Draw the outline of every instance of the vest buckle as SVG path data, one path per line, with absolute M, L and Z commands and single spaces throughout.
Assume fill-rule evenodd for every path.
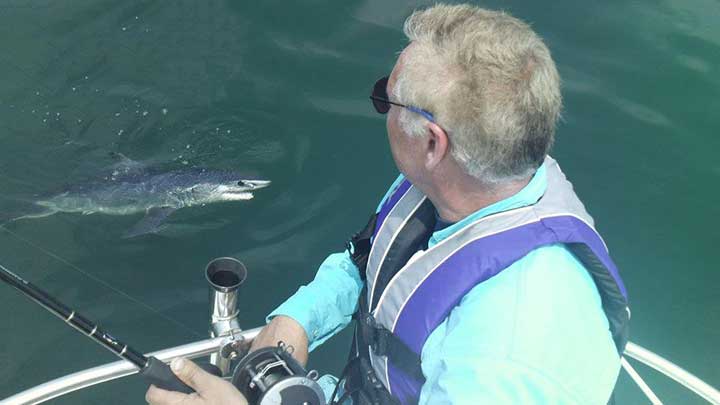
M 361 365 L 360 363 L 361 372 L 364 377 L 366 382 L 370 384 L 373 388 L 378 389 L 383 389 L 384 387 L 380 380 L 378 379 L 374 370 L 370 364 L 365 359 L 361 359 Z
M 375 338 L 373 342 L 372 347 L 375 353 L 380 356 L 386 356 L 388 352 L 388 336 L 390 332 L 383 328 L 376 328 L 375 331 Z
M 366 337 L 369 344 L 377 356 L 386 356 L 388 352 L 388 345 L 390 332 L 385 328 L 377 323 L 374 317 L 368 312 L 362 321 L 366 324 L 364 329 L 367 331 Z

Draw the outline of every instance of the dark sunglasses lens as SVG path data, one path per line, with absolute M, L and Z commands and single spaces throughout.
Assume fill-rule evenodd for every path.
M 386 114 L 389 110 L 391 105 L 387 103 L 387 102 L 376 99 L 372 99 L 372 101 L 373 105 L 377 112 L 381 114 Z
M 388 98 L 386 89 L 388 81 L 388 77 L 383 77 L 376 82 L 373 89 L 372 96 L 373 96 L 372 100 L 374 107 L 378 113 L 384 114 L 388 112 L 390 108 L 390 104 L 387 102 Z

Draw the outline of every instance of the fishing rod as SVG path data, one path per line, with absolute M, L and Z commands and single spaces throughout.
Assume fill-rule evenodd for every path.
M 153 356 L 148 357 L 115 338 L 97 325 L 80 314 L 65 305 L 41 289 L 12 272 L 0 263 L 0 279 L 13 287 L 82 333 L 123 359 L 128 361 L 139 369 L 139 374 L 148 382 L 162 389 L 188 393 L 195 392 L 192 388 L 183 383 L 172 371 L 168 365 Z M 220 370 L 212 365 L 200 365 L 207 371 L 215 375 L 220 375 Z

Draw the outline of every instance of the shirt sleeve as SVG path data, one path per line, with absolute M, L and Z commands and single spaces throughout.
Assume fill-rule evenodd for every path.
M 278 315 L 283 315 L 291 317 L 302 325 L 308 336 L 311 351 L 348 325 L 357 306 L 359 295 L 363 285 L 357 268 L 350 259 L 349 252 L 330 254 L 319 268 L 313 281 L 305 286 L 301 286 L 298 291 L 277 308 L 267 317 L 267 321 Z

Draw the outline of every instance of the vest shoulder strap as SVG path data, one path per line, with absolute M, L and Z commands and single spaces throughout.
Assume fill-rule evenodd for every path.
M 355 405 L 400 405 L 399 401 L 388 391 L 376 374 L 371 364 L 369 353 L 370 347 L 389 352 L 402 352 L 403 364 L 403 371 L 414 376 L 418 373 L 422 379 L 422 371 L 420 365 L 420 356 L 415 354 L 401 341 L 385 328 L 377 324 L 367 309 L 367 284 L 361 291 L 357 309 L 353 316 L 355 327 L 350 355 L 347 363 L 339 379 L 344 382 L 345 392 L 338 401 L 335 401 L 337 386 L 330 399 L 328 405 L 341 405 L 349 396 Z
M 366 281 L 366 267 L 371 248 L 371 239 L 374 234 L 378 215 L 375 212 L 369 219 L 365 227 L 360 231 L 355 233 L 346 243 L 346 248 L 350 254 L 351 259 L 360 272 L 360 277 L 362 281 Z
M 392 364 L 400 369 L 409 376 L 421 381 L 425 381 L 421 366 L 421 357 L 406 345 L 401 339 L 386 328 L 376 322 L 374 317 L 369 312 L 361 311 L 358 315 L 357 321 L 364 343 L 372 348 L 374 354 L 378 356 L 392 356 Z
M 601 299 L 603 310 L 608 320 L 612 337 L 619 355 L 623 355 L 629 336 L 629 323 L 630 315 L 628 301 L 619 288 L 617 282 L 599 259 L 592 251 L 589 246 L 583 243 L 566 243 L 567 247 L 583 265 L 591 276 L 595 284 Z

